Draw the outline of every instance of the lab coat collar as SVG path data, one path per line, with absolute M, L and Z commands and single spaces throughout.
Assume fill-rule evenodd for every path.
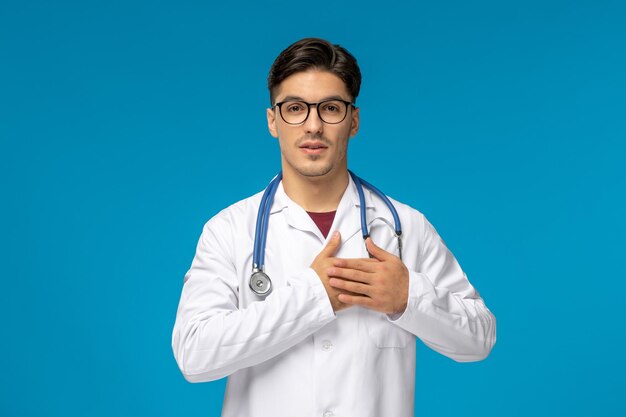
M 299 230 L 311 232 L 317 235 L 322 240 L 328 240 L 332 235 L 334 231 L 339 230 L 342 237 L 342 241 L 346 240 L 361 230 L 360 219 L 360 202 L 355 184 L 349 175 L 349 182 L 338 206 L 334 221 L 329 232 L 327 239 L 324 239 L 320 231 L 306 211 L 299 205 L 289 198 L 285 192 L 282 181 L 277 188 L 270 214 L 274 214 L 282 211 L 289 225 Z M 369 189 L 363 188 L 364 197 L 369 219 L 372 214 L 369 210 L 375 210 L 375 206 L 372 198 L 372 193 Z

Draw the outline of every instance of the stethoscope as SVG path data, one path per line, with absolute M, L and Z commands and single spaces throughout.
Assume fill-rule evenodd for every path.
M 277 189 L 282 177 L 282 171 L 280 171 L 276 177 L 272 180 L 265 190 L 260 203 L 256 224 L 253 254 L 253 266 L 252 273 L 249 284 L 253 292 L 260 296 L 268 295 L 272 289 L 272 284 L 270 278 L 264 271 L 264 255 L 266 243 L 269 217 L 273 200 Z M 363 186 L 367 187 L 383 200 L 391 212 L 395 225 L 394 230 L 395 236 L 398 241 L 398 250 L 400 259 L 402 259 L 402 253 L 401 226 L 399 217 L 395 208 L 389 199 L 378 189 L 369 183 L 363 180 L 350 171 L 348 171 L 356 186 L 360 203 L 361 228 L 364 241 L 369 237 L 369 232 L 367 227 L 366 210 L 365 200 L 363 190 Z

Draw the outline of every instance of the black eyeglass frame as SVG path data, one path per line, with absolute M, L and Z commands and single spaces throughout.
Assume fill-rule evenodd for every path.
M 303 124 L 307 120 L 310 113 L 311 106 L 316 106 L 316 110 L 319 118 L 323 122 L 327 124 L 337 124 L 341 123 L 346 119 L 349 105 L 356 109 L 355 103 L 341 99 L 333 98 L 314 103 L 310 103 L 302 100 L 288 100 L 284 101 L 274 104 L 275 107 L 278 107 L 280 116 L 285 123 L 292 125 L 298 125 Z M 320 111 L 320 105 L 333 101 L 338 101 L 343 103 L 346 105 L 346 109 L 345 113 L 343 117 L 340 121 L 336 122 L 328 122 L 324 120 L 321 116 Z M 282 114 L 282 105 L 289 102 L 294 103 L 301 103 L 307 105 L 307 114 L 302 122 L 295 123 L 291 123 L 286 121 Z

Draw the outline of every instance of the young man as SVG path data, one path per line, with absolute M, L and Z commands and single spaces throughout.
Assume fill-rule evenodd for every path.
M 205 224 L 190 270 L 186 273 L 173 333 L 172 349 L 182 373 L 189 382 L 211 381 L 229 376 L 222 415 L 228 417 L 252 416 L 273 417 L 414 416 L 416 336 L 433 350 L 460 362 L 484 360 L 495 343 L 495 319 L 431 224 L 415 209 L 390 199 L 398 214 L 402 230 L 400 237 L 389 207 L 380 196 L 351 176 L 347 167 L 348 140 L 359 130 L 359 109 L 353 105 L 359 92 L 361 77 L 355 58 L 343 48 L 320 39 L 307 38 L 297 42 L 281 53 L 272 66 L 268 80 L 272 108 L 267 110 L 268 129 L 279 141 L 282 159 L 282 180 L 277 176 L 273 201 L 256 194 L 221 211 Z M 264 265 L 263 273 L 251 279 L 257 222 L 262 202 L 268 208 L 264 259 L 255 258 L 256 273 Z M 361 224 L 361 205 L 365 205 L 366 232 Z

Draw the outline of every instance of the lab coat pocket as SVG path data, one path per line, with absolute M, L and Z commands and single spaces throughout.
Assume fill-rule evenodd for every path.
M 388 321 L 385 314 L 372 310 L 364 308 L 360 308 L 360 317 L 361 327 L 367 332 L 368 336 L 377 348 L 405 348 L 413 336 L 412 334 Z

